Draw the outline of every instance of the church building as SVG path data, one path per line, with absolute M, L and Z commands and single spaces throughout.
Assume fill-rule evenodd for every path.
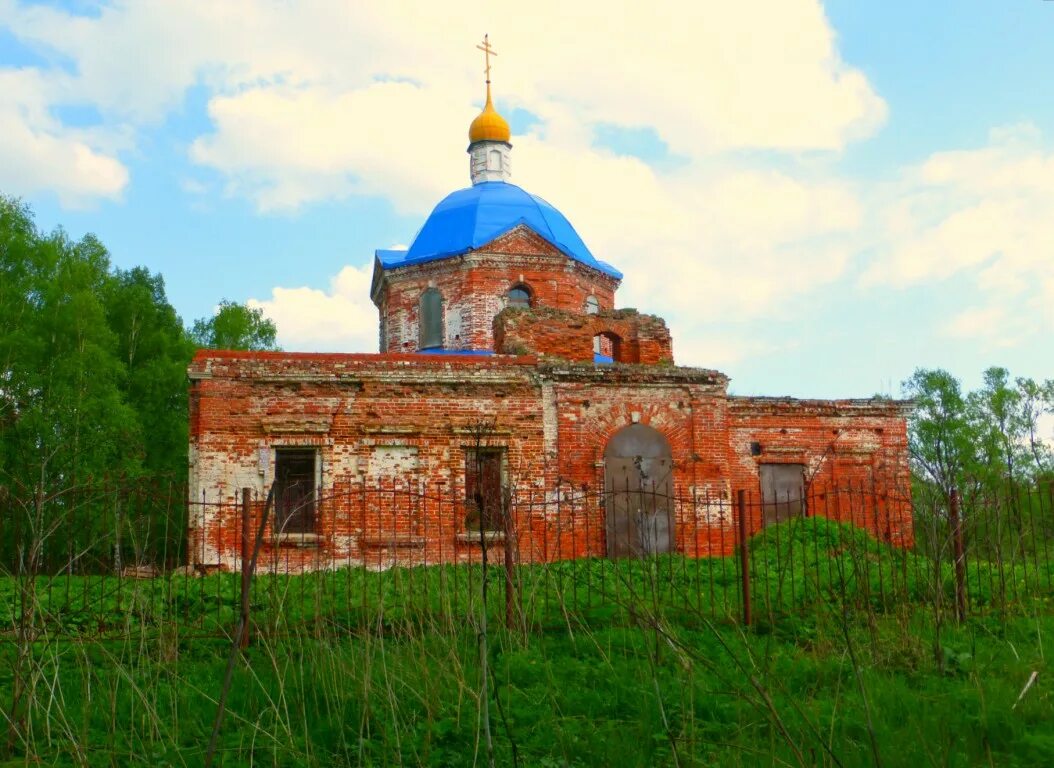
M 261 564 L 292 569 L 469 561 L 479 558 L 481 546 L 514 547 L 520 561 L 676 552 L 696 558 L 733 552 L 738 528 L 736 494 L 744 489 L 754 501 L 746 524 L 750 533 L 787 515 L 824 515 L 849 520 L 902 547 L 912 543 L 905 404 L 887 400 L 808 400 L 728 395 L 728 377 L 716 370 L 676 366 L 670 331 L 661 317 L 616 305 L 623 273 L 592 252 L 560 210 L 511 182 L 512 139 L 509 126 L 492 104 L 488 64 L 486 104 L 469 128 L 469 185 L 440 200 L 407 250 L 376 250 L 371 293 L 379 318 L 379 353 L 330 353 L 199 351 L 190 366 L 190 546 L 192 561 L 204 567 L 235 567 L 240 559 L 239 492 L 252 489 L 256 516 L 274 489 Z M 865 489 L 872 503 L 857 509 L 806 502 L 838 487 Z

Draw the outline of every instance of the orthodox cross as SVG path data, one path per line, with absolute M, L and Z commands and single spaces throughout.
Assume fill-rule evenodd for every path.
M 489 35 L 485 34 L 483 44 L 477 44 L 476 48 L 485 52 L 485 65 L 486 81 L 489 86 L 490 80 L 490 66 L 489 57 L 492 55 L 496 56 L 497 52 L 493 50 L 489 43 Z

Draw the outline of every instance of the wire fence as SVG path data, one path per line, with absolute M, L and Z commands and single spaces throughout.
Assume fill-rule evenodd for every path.
M 179 484 L 103 484 L 20 501 L 8 499 L 8 513 L 0 517 L 0 640 L 45 636 L 67 639 L 122 637 L 133 631 L 228 637 L 247 613 L 254 632 L 342 632 L 383 623 L 459 620 L 483 611 L 526 628 L 576 621 L 625 621 L 641 603 L 688 621 L 720 621 L 777 624 L 785 618 L 830 609 L 889 613 L 908 603 L 927 605 L 937 618 L 1016 610 L 1051 593 L 1054 528 L 1054 489 L 1050 484 L 1008 485 L 999 491 L 943 494 L 922 487 L 911 496 L 862 485 L 815 487 L 773 499 L 749 489 L 722 495 L 663 493 L 656 485 L 588 490 L 565 486 L 466 500 L 463 491 L 410 479 L 379 483 L 347 482 L 322 494 L 238 494 L 224 501 L 187 500 Z M 495 584 L 482 605 L 484 577 Z M 487 503 L 496 503 L 496 513 L 479 514 Z

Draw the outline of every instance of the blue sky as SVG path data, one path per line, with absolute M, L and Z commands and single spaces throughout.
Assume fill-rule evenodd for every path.
M 1054 322 L 1054 2 L 834 2 L 676 3 L 643 10 L 632 5 L 536 3 L 530 18 L 509 7 L 480 12 L 477 4 L 404 4 L 384 9 L 311 2 L 297 3 L 33 3 L 0 2 L 0 190 L 29 201 L 42 228 L 97 233 L 119 267 L 143 265 L 165 276 L 170 299 L 188 324 L 225 298 L 255 301 L 277 320 L 285 349 L 373 350 L 377 319 L 366 294 L 373 249 L 408 243 L 443 194 L 468 184 L 465 130 L 483 96 L 476 40 L 487 30 L 499 53 L 494 72 L 496 105 L 513 123 L 513 180 L 561 207 L 597 255 L 626 272 L 618 303 L 667 317 L 679 362 L 724 370 L 738 393 L 832 397 L 893 393 L 916 366 L 946 367 L 973 387 L 985 366 L 1002 364 L 1018 375 L 1051 377 Z

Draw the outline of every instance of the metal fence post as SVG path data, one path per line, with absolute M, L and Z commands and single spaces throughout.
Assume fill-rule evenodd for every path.
M 739 551 L 741 567 L 743 624 L 748 627 L 751 623 L 751 606 L 749 566 L 747 506 L 746 501 L 746 491 L 740 488 L 737 492 L 737 505 L 739 532 Z
M 507 628 L 512 629 L 517 625 L 517 612 L 515 608 L 515 596 L 514 573 L 516 534 L 516 526 L 514 525 L 512 495 L 510 489 L 505 489 L 503 496 L 504 516 L 503 514 L 504 530 L 504 570 L 505 592 L 505 619 Z
M 241 529 L 241 621 L 242 631 L 238 646 L 243 649 L 248 647 L 250 639 L 250 600 L 252 553 L 251 520 L 251 489 L 246 487 L 242 489 Z
M 949 516 L 953 547 L 956 607 L 957 621 L 962 622 L 966 616 L 965 556 L 960 505 L 960 497 L 957 488 L 952 488 L 950 493 Z

